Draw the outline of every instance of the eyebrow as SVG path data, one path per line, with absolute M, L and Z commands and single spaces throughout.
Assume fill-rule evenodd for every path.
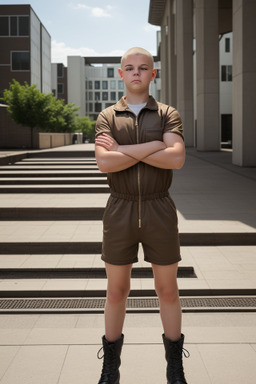
M 128 64 L 126 65 L 125 66 L 125 67 L 134 66 L 134 64 Z M 145 66 L 149 67 L 149 65 L 147 64 L 140 64 L 140 66 Z

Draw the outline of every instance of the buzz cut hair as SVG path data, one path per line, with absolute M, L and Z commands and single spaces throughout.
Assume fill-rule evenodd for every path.
M 123 61 L 130 55 L 145 55 L 149 57 L 152 62 L 152 69 L 154 66 L 154 61 L 153 57 L 151 53 L 145 49 L 140 47 L 135 47 L 128 49 L 123 55 L 121 59 L 121 66 L 122 68 Z

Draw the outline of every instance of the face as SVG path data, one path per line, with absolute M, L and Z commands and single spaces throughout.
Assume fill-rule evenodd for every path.
M 127 90 L 132 90 L 134 91 L 147 89 L 150 83 L 155 77 L 156 73 L 156 69 L 153 69 L 151 58 L 147 56 L 142 54 L 131 54 L 124 59 L 122 63 L 122 67 L 119 71 L 119 75 L 124 82 L 126 86 Z

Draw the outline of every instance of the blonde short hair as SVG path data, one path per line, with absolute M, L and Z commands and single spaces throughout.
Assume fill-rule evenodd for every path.
M 121 67 L 123 62 L 129 55 L 145 55 L 149 57 L 152 62 L 152 68 L 154 65 L 154 60 L 152 54 L 148 51 L 143 48 L 138 47 L 135 47 L 131 48 L 124 53 L 121 59 Z

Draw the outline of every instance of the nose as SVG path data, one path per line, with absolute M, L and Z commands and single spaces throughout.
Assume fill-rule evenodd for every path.
M 135 76 L 139 75 L 139 69 L 138 68 L 134 68 L 134 75 L 137 75 Z

